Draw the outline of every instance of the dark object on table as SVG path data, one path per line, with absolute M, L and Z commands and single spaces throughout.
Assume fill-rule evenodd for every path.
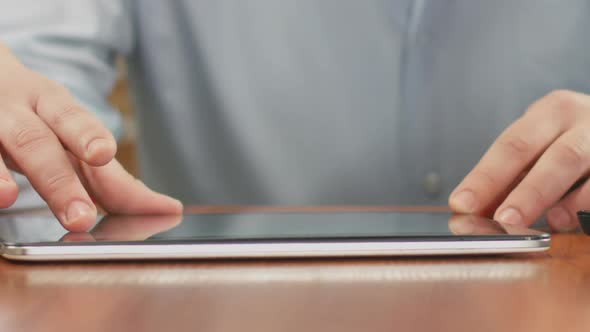
M 586 235 L 590 235 L 590 210 L 582 210 L 577 212 L 579 222 L 582 229 Z

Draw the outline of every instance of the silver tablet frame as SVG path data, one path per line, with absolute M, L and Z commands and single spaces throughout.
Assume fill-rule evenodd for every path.
M 525 236 L 516 239 L 504 238 L 468 238 L 462 237 L 450 238 L 424 237 L 413 239 L 338 239 L 288 240 L 246 241 L 240 240 L 217 242 L 161 242 L 75 243 L 3 244 L 2 249 L 2 256 L 7 259 L 21 261 L 56 261 L 89 260 L 182 259 L 218 259 L 241 258 L 291 258 L 324 257 L 416 256 L 425 255 L 470 255 L 536 252 L 549 249 L 551 241 L 550 234 L 542 233 L 537 235 Z

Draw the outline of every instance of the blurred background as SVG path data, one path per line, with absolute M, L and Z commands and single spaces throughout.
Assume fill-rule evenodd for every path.
M 139 176 L 138 163 L 136 152 L 137 129 L 136 128 L 135 114 L 129 93 L 129 85 L 127 77 L 127 68 L 124 61 L 120 60 L 118 63 L 119 78 L 111 95 L 109 101 L 122 113 L 124 129 L 124 135 L 119 142 L 117 158 L 130 173 L 137 177 Z

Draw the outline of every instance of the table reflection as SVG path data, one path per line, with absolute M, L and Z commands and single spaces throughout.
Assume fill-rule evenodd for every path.
M 196 287 L 210 285 L 298 284 L 321 283 L 370 284 L 425 283 L 434 282 L 501 281 L 537 279 L 544 274 L 543 266 L 533 262 L 505 261 L 439 261 L 387 262 L 371 260 L 357 260 L 351 259 L 338 262 L 298 260 L 286 261 L 275 261 L 271 264 L 263 264 L 247 260 L 189 265 L 180 263 L 164 266 L 151 264 L 142 266 L 108 265 L 89 265 L 61 267 L 32 267 L 11 272 L 19 275 L 19 284 L 29 286 L 58 286 L 71 287 L 83 285 L 88 286 L 105 286 L 114 285 L 162 287 Z

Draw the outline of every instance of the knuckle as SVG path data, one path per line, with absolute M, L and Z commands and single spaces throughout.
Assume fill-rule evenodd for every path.
M 81 108 L 75 105 L 63 107 L 52 116 L 48 119 L 50 126 L 55 127 L 63 127 L 63 125 L 76 120 L 83 114 Z
M 50 141 L 51 137 L 50 131 L 38 125 L 24 125 L 18 127 L 13 130 L 13 144 L 16 149 L 20 151 L 26 152 L 30 152 L 38 150 L 42 146 Z
M 48 193 L 50 195 L 62 190 L 71 186 L 71 184 L 75 183 L 77 176 L 74 172 L 63 170 L 61 170 L 56 172 L 45 177 L 45 181 L 44 182 L 46 187 L 45 189 Z
M 521 156 L 523 156 L 519 158 L 524 158 L 529 155 L 532 150 L 532 146 L 533 144 L 521 137 L 517 136 L 511 136 L 498 140 L 499 145 L 505 152 L 507 154 L 513 158 L 518 158 Z
M 481 187 L 488 188 L 493 187 L 496 185 L 497 181 L 496 177 L 492 175 L 492 173 L 486 170 L 479 169 L 473 171 L 473 178 L 478 180 L 477 181 L 483 186 Z
M 524 194 L 527 201 L 533 202 L 533 206 L 540 206 L 542 207 L 547 206 L 551 203 L 548 196 L 539 186 L 533 184 L 521 183 L 521 189 Z
M 559 163 L 580 167 L 584 165 L 588 162 L 588 157 L 590 153 L 590 141 L 587 135 L 578 135 L 567 143 L 563 143 L 556 145 L 556 149 Z

